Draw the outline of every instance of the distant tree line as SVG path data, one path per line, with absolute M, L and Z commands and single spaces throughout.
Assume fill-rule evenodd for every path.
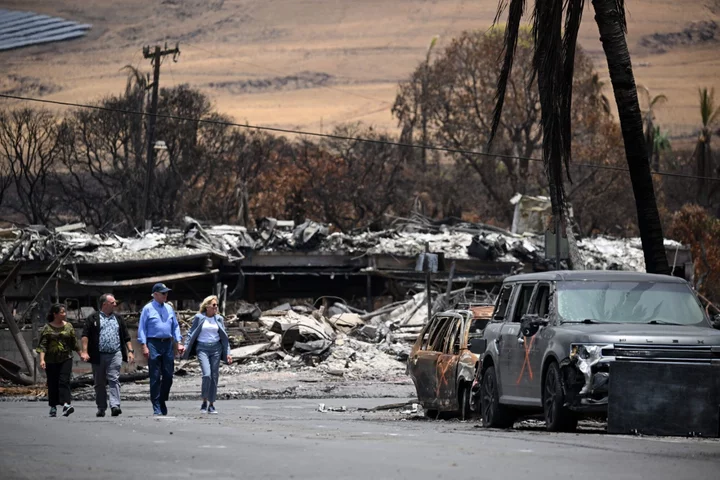
M 515 194 L 548 195 L 542 163 L 526 159 L 540 157 L 542 142 L 538 88 L 532 79 L 532 44 L 528 32 L 521 33 L 501 123 L 490 156 L 441 152 L 384 143 L 419 144 L 423 141 L 466 151 L 484 151 L 491 127 L 503 34 L 492 31 L 464 33 L 433 58 L 421 63 L 408 79 L 400 83 L 393 110 L 401 132 L 396 136 L 359 123 L 336 126 L 335 136 L 372 139 L 375 143 L 327 138 L 288 138 L 253 129 L 222 124 L 233 120 L 217 111 L 205 93 L 185 85 L 160 90 L 160 113 L 190 120 L 157 118 L 156 138 L 165 142 L 167 150 L 158 150 L 150 194 L 154 225 L 177 224 L 187 215 L 209 222 L 253 226 L 255 219 L 269 216 L 300 221 L 309 218 L 330 223 L 341 231 L 386 227 L 394 216 L 405 216 L 416 210 L 434 219 L 452 217 L 509 227 L 514 209 L 508 200 Z M 57 114 L 32 105 L 0 110 L 0 220 L 8 223 L 54 225 L 81 220 L 98 232 L 130 233 L 142 225 L 147 146 L 146 117 L 119 111 L 146 111 L 147 97 L 146 78 L 131 68 L 125 91 L 96 102 L 104 110 L 76 109 Z M 612 117 L 599 78 L 586 54 L 578 47 L 575 61 L 571 179 L 566 196 L 573 209 L 576 231 L 582 236 L 596 234 L 637 235 L 636 211 L 627 172 L 583 167 L 579 163 L 627 168 L 619 125 Z M 715 215 L 720 208 L 720 182 L 699 184 L 693 179 L 655 178 L 660 208 L 666 222 L 684 203 L 698 203 Z M 706 104 L 707 120 L 699 149 L 703 164 L 698 166 L 695 155 L 675 156 L 668 148 L 657 151 L 657 164 L 667 171 L 718 175 L 709 146 L 714 107 Z

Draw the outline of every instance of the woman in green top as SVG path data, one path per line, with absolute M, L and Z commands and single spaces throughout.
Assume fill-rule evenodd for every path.
M 46 371 L 49 403 L 50 407 L 50 416 L 55 417 L 57 413 L 57 405 L 63 405 L 63 416 L 67 416 L 74 412 L 74 408 L 71 404 L 70 378 L 72 369 L 72 352 L 76 351 L 82 358 L 80 345 L 78 341 L 72 324 L 66 321 L 66 307 L 62 304 L 54 304 L 47 317 L 48 323 L 41 332 L 39 344 L 37 350 L 40 356 L 40 367 Z

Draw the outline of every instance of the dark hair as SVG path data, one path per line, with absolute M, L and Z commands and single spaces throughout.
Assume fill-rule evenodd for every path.
M 67 308 L 65 304 L 59 303 L 57 303 L 52 305 L 46 319 L 48 323 L 52 322 L 54 319 L 54 315 L 58 313 L 62 310 L 66 310 L 67 312 Z

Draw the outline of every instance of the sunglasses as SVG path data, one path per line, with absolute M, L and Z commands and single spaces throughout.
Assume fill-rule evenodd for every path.
M 212 307 L 216 307 L 219 305 L 215 303 L 213 304 L 209 304 L 208 306 Z

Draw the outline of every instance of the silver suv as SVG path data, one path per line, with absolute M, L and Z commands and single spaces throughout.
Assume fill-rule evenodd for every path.
M 610 363 L 616 360 L 640 360 L 647 362 L 717 363 L 720 359 L 720 331 L 714 330 L 710 319 L 687 282 L 677 277 L 639 273 L 607 271 L 557 271 L 510 276 L 504 281 L 492 318 L 484 332 L 487 345 L 479 373 L 481 404 L 484 426 L 509 428 L 519 415 L 543 413 L 549 431 L 569 431 L 575 429 L 579 416 L 584 414 L 607 415 Z

